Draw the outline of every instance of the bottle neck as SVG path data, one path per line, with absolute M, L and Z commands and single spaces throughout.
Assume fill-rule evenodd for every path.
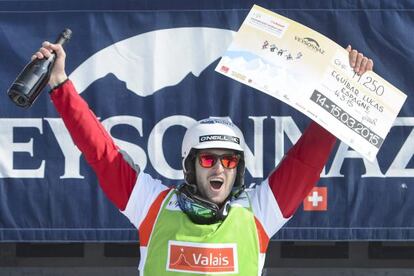
M 51 62 L 55 59 L 56 55 L 55 53 L 52 53 L 51 57 L 50 55 L 49 58 L 48 57 L 47 61 Z

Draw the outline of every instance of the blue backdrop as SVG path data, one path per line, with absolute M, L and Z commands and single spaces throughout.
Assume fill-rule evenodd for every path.
M 180 147 L 185 128 L 183 121 L 211 116 L 229 116 L 243 131 L 256 166 L 247 168 L 247 183 L 257 183 L 273 169 L 283 154 L 296 140 L 309 122 L 307 118 L 285 104 L 258 91 L 240 84 L 215 72 L 218 57 L 204 57 L 206 52 L 218 53 L 221 48 L 225 49 L 233 32 L 237 30 L 254 3 L 249 1 L 158 1 L 27 1 L 0 1 L 0 90 L 3 94 L 0 104 L 0 241 L 137 241 L 136 229 L 110 204 L 100 190 L 95 176 L 73 145 L 45 91 L 31 109 L 23 110 L 13 105 L 5 95 L 9 86 L 43 40 L 53 40 L 66 26 L 73 30 L 73 38 L 66 46 L 68 71 L 79 86 L 85 85 L 80 92 L 120 145 L 127 150 L 146 171 L 170 185 L 180 183 Z M 407 1 L 286 1 L 256 3 L 308 26 L 327 36 L 345 47 L 350 44 L 374 60 L 376 72 L 409 96 L 374 163 L 368 162 L 344 144 L 338 142 L 317 186 L 327 188 L 327 211 L 304 211 L 302 205 L 295 216 L 273 239 L 293 240 L 414 240 L 414 174 L 413 105 L 414 67 L 414 4 Z M 176 70 L 185 73 L 169 83 L 160 83 L 160 78 Z M 193 68 L 200 68 L 197 59 L 205 63 L 199 72 Z M 147 95 L 140 88 L 145 87 Z

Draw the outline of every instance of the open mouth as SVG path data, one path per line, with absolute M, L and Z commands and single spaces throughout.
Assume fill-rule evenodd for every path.
M 213 179 L 215 180 L 210 180 L 210 184 L 213 189 L 215 190 L 219 190 L 223 184 L 223 180 Z

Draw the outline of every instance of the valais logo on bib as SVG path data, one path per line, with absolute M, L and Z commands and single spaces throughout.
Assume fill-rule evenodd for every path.
M 195 243 L 190 242 L 174 241 L 169 241 L 168 250 L 168 254 L 167 271 L 176 271 L 203 274 L 229 274 L 238 273 L 237 246 L 236 244 Z

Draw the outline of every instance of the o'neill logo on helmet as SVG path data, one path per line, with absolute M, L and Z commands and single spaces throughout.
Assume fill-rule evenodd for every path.
M 237 244 L 230 244 L 197 243 L 190 242 L 176 241 L 169 241 L 168 252 L 167 271 L 173 271 L 200 274 L 228 274 L 238 273 Z
M 199 137 L 199 141 L 200 143 L 204 142 L 217 141 L 232 142 L 238 144 L 240 144 L 240 140 L 238 137 L 226 135 L 205 135 Z

